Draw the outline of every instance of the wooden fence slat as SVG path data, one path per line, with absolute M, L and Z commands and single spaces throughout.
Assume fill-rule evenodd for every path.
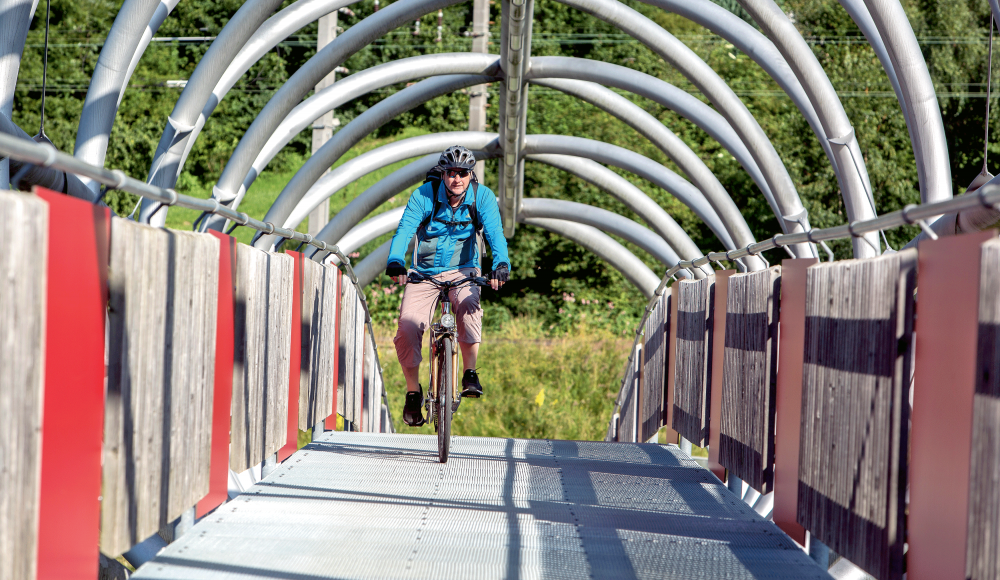
M 364 349 L 362 385 L 363 401 L 362 410 L 363 408 L 362 430 L 366 432 L 379 432 L 380 415 L 380 408 L 381 400 L 377 377 L 375 351 L 372 345 L 374 338 L 365 330 L 363 337 L 363 345 Z
M 1000 249 L 1000 240 L 994 239 L 982 245 L 979 291 L 978 341 L 975 391 L 972 409 L 971 464 L 970 472 L 966 571 L 966 578 L 973 580 L 992 580 L 1000 577 L 1000 479 Z
M 238 472 L 245 471 L 276 452 L 285 444 L 288 416 L 288 388 L 294 263 L 290 256 L 267 253 L 240 243 L 237 248 L 237 281 L 234 309 L 234 361 L 231 469 Z
M 45 357 L 46 269 L 48 233 L 48 205 L 36 196 L 2 190 L 0 197 L 0 269 L 4 276 L 0 284 L 0 418 L 0 515 L 0 580 L 34 579 L 37 568 L 40 480 L 41 422 Z
M 343 402 L 341 413 L 346 423 L 352 423 L 354 429 L 361 429 L 363 425 L 363 406 L 364 402 L 363 389 L 364 339 L 365 328 L 364 311 L 354 286 L 344 273 L 342 281 L 341 325 L 339 342 L 341 368 L 339 369 L 338 400 Z
M 708 437 L 709 386 L 711 379 L 712 328 L 714 317 L 714 275 L 696 281 L 682 280 L 675 285 L 679 288 L 676 331 L 675 378 L 672 407 L 672 427 L 682 436 L 698 446 L 704 447 Z
M 668 299 L 665 294 L 658 299 L 646 322 L 644 329 L 643 368 L 642 394 L 640 398 L 642 407 L 640 418 L 640 441 L 647 441 L 654 436 L 662 425 L 663 407 L 663 395 L 665 387 L 666 354 L 667 346 L 667 330 L 664 325 L 665 321 L 664 310 Z
M 208 492 L 218 287 L 219 242 L 210 235 L 154 228 L 117 218 L 112 221 L 112 249 L 109 276 L 110 331 L 108 389 L 105 414 L 105 446 L 101 524 L 101 551 L 116 556 L 178 517 Z
M 302 319 L 301 358 L 298 428 L 305 432 L 330 415 L 334 396 L 334 367 L 337 339 L 334 333 L 338 307 L 336 301 L 336 284 L 337 270 L 305 258 L 302 262 L 303 267 L 301 314 Z
M 332 287 L 331 315 L 333 319 L 332 326 L 332 333 L 326 347 L 332 359 L 332 373 L 329 379 L 330 383 L 332 400 L 330 405 L 325 412 L 329 414 L 325 422 L 325 430 L 336 431 L 338 415 L 342 415 L 342 396 L 339 392 L 340 378 L 340 370 L 343 365 L 340 344 L 340 337 L 342 314 L 341 302 L 342 300 L 341 285 L 343 281 L 340 272 L 332 265 L 327 267 L 326 274 L 332 282 Z
M 765 270 L 729 276 L 725 318 L 723 367 L 713 371 L 722 373 L 722 397 L 719 421 L 719 463 L 761 493 L 771 492 L 773 483 L 775 395 L 777 360 L 778 313 L 775 302 L 780 295 L 780 265 Z
M 916 250 L 909 250 L 875 259 L 819 264 L 808 269 L 799 480 L 798 522 L 829 547 L 880 580 L 902 578 L 904 533 L 904 494 L 907 469 L 908 414 L 916 259 Z
M 623 383 L 622 388 L 627 389 L 621 406 L 617 441 L 622 442 L 635 442 L 637 434 L 636 429 L 639 370 L 641 366 L 641 347 L 637 344 L 633 357 L 627 370 L 626 379 Z
M 776 432 L 773 518 L 776 525 L 803 547 L 806 543 L 805 529 L 797 522 L 799 448 L 800 444 L 802 381 L 806 300 L 806 276 L 808 267 L 819 262 L 814 258 L 802 259 L 787 259 L 782 261 L 782 272 L 779 325 L 779 364 L 776 385 Z

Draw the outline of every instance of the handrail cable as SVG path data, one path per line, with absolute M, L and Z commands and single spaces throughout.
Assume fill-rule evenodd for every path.
M 280 227 L 249 217 L 246 213 L 237 211 L 221 204 L 215 199 L 202 199 L 178 193 L 172 189 L 166 189 L 129 177 L 119 170 L 112 170 L 92 165 L 60 151 L 49 143 L 38 143 L 0 133 L 0 156 L 6 156 L 32 165 L 61 170 L 84 176 L 111 189 L 124 191 L 159 202 L 167 206 L 178 206 L 223 216 L 240 225 L 281 237 L 299 241 L 335 255 L 342 261 L 336 267 L 341 268 L 355 287 L 365 313 L 365 319 L 375 356 L 377 369 L 382 383 L 382 401 L 389 408 L 382 369 L 374 334 L 371 315 L 365 295 L 347 256 L 343 254 L 337 245 L 314 239 L 311 235 Z M 389 413 L 389 426 L 391 431 L 395 432 L 393 421 Z

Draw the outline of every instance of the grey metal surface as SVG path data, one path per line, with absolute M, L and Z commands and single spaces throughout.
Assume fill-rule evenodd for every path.
M 730 493 L 717 479 L 673 446 L 613 443 L 454 437 L 448 464 L 438 464 L 435 436 L 327 432 L 287 460 L 273 474 L 203 520 L 134 575 L 133 579 L 197 579 L 470 578 L 711 578 L 830 578 L 789 538 Z

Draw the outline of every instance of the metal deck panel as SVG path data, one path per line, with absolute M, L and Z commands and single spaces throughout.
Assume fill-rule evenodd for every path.
M 454 437 L 448 464 L 437 463 L 436 437 L 330 432 L 295 454 L 266 479 L 211 514 L 134 575 L 135 579 L 227 580 L 272 578 L 289 580 L 431 578 L 437 579 L 539 578 L 760 579 L 829 578 L 787 536 L 735 497 L 712 475 L 673 446 L 565 441 L 539 441 Z

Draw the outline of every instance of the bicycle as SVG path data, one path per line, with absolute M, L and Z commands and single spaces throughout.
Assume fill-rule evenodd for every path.
M 455 348 L 457 327 L 457 323 L 449 295 L 450 291 L 468 284 L 475 284 L 481 287 L 490 287 L 489 279 L 479 276 L 471 276 L 453 281 L 441 281 L 412 270 L 408 276 L 408 283 L 418 283 L 429 282 L 437 288 L 439 293 L 434 309 L 440 304 L 442 312 L 440 319 L 431 326 L 431 347 L 429 388 L 424 403 L 427 413 L 426 423 L 433 421 L 438 437 L 439 462 L 447 463 L 450 448 L 452 414 L 460 407 L 461 393 L 455 390 L 458 353 Z

